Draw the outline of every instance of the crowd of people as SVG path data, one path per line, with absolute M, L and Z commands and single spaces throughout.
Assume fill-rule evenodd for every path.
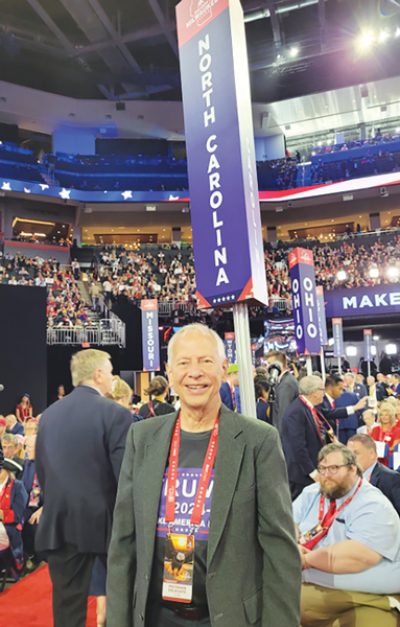
M 202 324 L 185 326 L 168 344 L 167 378 L 156 375 L 145 390 L 150 400 L 133 408 L 133 390 L 113 372 L 108 353 L 91 349 L 77 352 L 70 363 L 74 391 L 66 396 L 60 388 L 53 403 L 36 419 L 27 393 L 17 405 L 18 415 L 0 417 L 1 458 L 0 463 L 0 564 L 17 578 L 47 561 L 53 586 L 54 627 L 85 626 L 88 594 L 97 596 L 97 624 L 118 627 L 131 624 L 136 613 L 145 627 L 180 627 L 183 620 L 210 627 L 219 611 L 233 627 L 265 621 L 289 627 L 331 627 L 339 617 L 355 627 L 396 627 L 400 587 L 398 577 L 400 562 L 400 473 L 391 469 L 400 439 L 400 377 L 396 372 L 366 379 L 360 374 L 328 375 L 324 381 L 319 373 L 305 374 L 280 351 L 270 351 L 253 373 L 258 420 L 243 418 L 237 363 L 228 365 L 220 337 Z M 179 400 L 175 406 L 167 401 L 169 386 Z M 194 543 L 197 575 L 192 580 Z
M 400 152 L 383 152 L 381 151 L 377 154 L 372 154 L 369 150 L 362 157 L 352 158 L 331 162 L 325 162 L 321 159 L 311 165 L 310 175 L 312 185 L 332 182 L 336 182 L 356 178 L 364 177 L 393 172 L 400 172 Z

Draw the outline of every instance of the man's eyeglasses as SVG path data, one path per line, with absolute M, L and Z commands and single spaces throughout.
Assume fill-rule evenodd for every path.
M 328 472 L 333 475 L 336 474 L 339 468 L 354 465 L 350 463 L 346 463 L 348 464 L 336 465 L 323 466 L 321 465 L 317 466 L 317 471 L 318 469 L 319 474 L 324 475 Z

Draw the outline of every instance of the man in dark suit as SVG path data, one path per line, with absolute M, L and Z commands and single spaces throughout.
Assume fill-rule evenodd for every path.
M 301 578 L 298 549 L 296 544 L 285 465 L 277 431 L 270 425 L 231 411 L 222 405 L 219 392 L 222 379 L 226 380 L 228 363 L 225 358 L 223 343 L 215 332 L 199 324 L 187 325 L 174 336 L 168 346 L 168 376 L 181 401 L 181 412 L 135 424 L 129 432 L 119 485 L 108 564 L 107 595 L 107 627 L 170 627 L 193 624 L 202 626 L 241 627 L 252 624 L 273 627 L 298 627 Z M 194 543 L 194 575 L 191 583 Z
M 356 377 L 361 377 L 362 380 L 364 375 L 355 375 L 351 372 L 345 374 L 343 378 L 347 388 L 347 391 L 357 394 L 358 398 L 362 398 L 369 395 L 366 387 L 363 382 L 357 381 Z
M 354 396 L 346 398 L 351 399 L 356 402 L 352 405 L 346 406 L 337 406 L 336 401 L 343 393 L 343 381 L 341 375 L 331 375 L 326 378 L 325 385 L 325 389 L 326 391 L 322 402 L 317 409 L 322 412 L 325 418 L 329 423 L 334 433 L 338 436 L 339 430 L 339 426 L 338 421 L 342 419 L 346 419 L 365 407 L 368 401 L 367 397 L 360 399 Z
M 84 627 L 86 623 L 87 600 L 94 561 L 97 555 L 105 563 L 110 538 L 117 485 L 128 430 L 132 423 L 132 416 L 128 409 L 103 396 L 110 392 L 113 384 L 112 366 L 109 355 L 102 351 L 90 349 L 75 354 L 71 361 L 72 382 L 75 388 L 73 392 L 48 408 L 41 417 L 36 446 L 36 468 L 38 480 L 43 492 L 44 507 L 36 535 L 36 551 L 48 551 L 48 563 L 53 586 L 53 614 L 55 627 Z
M 400 473 L 390 469 L 379 463 L 376 448 L 376 444 L 372 437 L 366 434 L 356 434 L 351 437 L 347 443 L 347 445 L 355 454 L 357 458 L 357 462 L 361 465 L 364 474 L 364 478 L 374 486 L 380 489 L 385 496 L 390 500 L 399 515 L 400 515 Z
M 278 361 L 282 367 L 282 371 L 274 388 L 275 398 L 274 402 L 272 405 L 272 423 L 277 429 L 281 436 L 282 432 L 282 418 L 290 404 L 299 396 L 299 384 L 297 380 L 289 370 L 286 356 L 283 351 L 273 350 L 267 354 L 266 359 L 269 367 L 274 361 Z
M 306 376 L 301 379 L 299 387 L 300 396 L 292 402 L 285 412 L 282 422 L 282 444 L 287 466 L 291 493 L 293 500 L 299 496 L 305 487 L 319 480 L 317 468 L 318 462 L 318 453 L 329 440 L 327 433 L 329 426 L 317 412 L 315 407 L 321 404 L 325 391 L 322 380 L 319 376 Z

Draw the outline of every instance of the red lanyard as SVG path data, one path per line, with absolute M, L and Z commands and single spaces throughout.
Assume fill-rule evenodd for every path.
M 392 435 L 393 427 L 391 426 L 384 432 L 381 426 L 381 429 L 380 427 L 379 441 L 384 441 L 387 439 L 391 440 L 390 439 Z
M 217 447 L 219 424 L 219 416 L 218 414 L 211 436 L 201 474 L 200 480 L 195 499 L 195 503 L 190 521 L 191 525 L 199 525 L 201 521 L 207 490 L 209 484 L 216 455 Z M 170 459 L 167 481 L 167 489 L 166 514 L 165 519 L 167 523 L 174 522 L 175 516 L 176 489 L 180 442 L 180 427 L 181 421 L 179 415 L 174 428 L 171 444 Z
M 327 532 L 331 526 L 339 513 L 352 501 L 361 486 L 363 480 L 361 477 L 359 483 L 355 491 L 339 508 L 335 510 L 333 514 L 328 519 L 328 512 L 324 519 L 324 513 L 325 497 L 321 494 L 319 509 L 319 522 L 323 524 L 324 530 L 325 528 Z
M 323 445 L 325 445 L 325 443 L 322 435 L 321 428 L 322 424 L 319 418 L 316 410 L 314 406 L 313 406 L 301 395 L 300 394 L 300 398 L 305 405 L 310 409 L 314 417 L 318 431 L 320 439 Z

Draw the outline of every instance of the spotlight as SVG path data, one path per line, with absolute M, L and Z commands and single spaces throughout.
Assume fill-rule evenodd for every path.
M 397 27 L 395 34 L 396 39 L 397 38 L 400 37 L 400 27 Z
M 347 276 L 347 275 L 345 271 L 339 271 L 337 274 L 337 279 L 338 281 L 342 281 L 346 280 Z
M 362 48 L 366 49 L 370 47 L 373 41 L 374 37 L 374 35 L 372 31 L 370 31 L 362 34 L 359 40 L 359 46 Z
M 379 276 L 379 272 L 378 268 L 371 268 L 369 274 L 371 279 L 372 278 L 378 278 Z
M 376 356 L 377 352 L 376 346 L 373 346 L 372 344 L 371 349 L 371 354 L 372 356 Z
M 352 356 L 356 356 L 357 354 L 357 347 L 353 346 L 349 346 L 346 348 L 346 352 L 347 356 L 351 357 Z
M 396 127 L 395 131 L 396 129 L 396 133 L 399 133 L 400 131 L 400 127 Z
M 372 339 L 374 340 L 372 341 L 377 341 L 379 340 L 379 336 L 378 335 L 374 335 Z
M 388 39 L 389 35 L 388 31 L 384 30 L 380 32 L 379 37 L 379 43 L 380 41 L 382 43 Z
M 390 267 L 388 270 L 388 276 L 392 278 L 397 278 L 399 275 L 399 269 L 396 267 Z
M 393 355 L 397 354 L 397 346 L 394 344 L 387 344 L 385 348 L 385 353 L 386 351 L 387 355 Z
M 295 46 L 290 49 L 289 53 L 292 58 L 297 57 L 299 53 L 299 48 Z

